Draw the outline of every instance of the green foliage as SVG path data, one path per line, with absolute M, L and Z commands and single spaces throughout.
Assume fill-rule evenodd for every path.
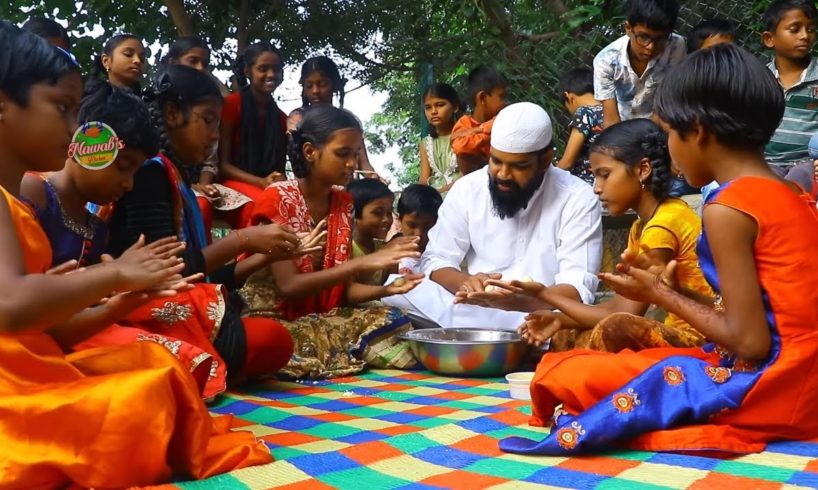
M 132 0 L 114 3 L 102 0 L 34 0 L 9 0 L 0 6 L 0 16 L 20 24 L 34 13 L 67 20 L 74 37 L 74 52 L 87 68 L 104 40 L 112 34 L 127 31 L 143 38 L 147 45 L 171 43 L 178 35 L 166 7 L 181 1 L 194 32 L 203 36 L 214 48 L 213 64 L 217 68 L 228 68 L 236 56 L 237 44 L 266 38 L 281 46 L 289 63 L 298 63 L 315 52 L 333 50 L 345 74 L 390 95 L 385 106 L 366 128 L 369 151 L 379 153 L 396 144 L 399 149 L 399 161 L 390 162 L 401 184 L 417 181 L 422 117 L 420 91 L 423 67 L 432 64 L 436 80 L 451 83 L 464 94 L 464 76 L 477 64 L 488 64 L 502 71 L 510 81 L 510 101 L 528 100 L 543 105 L 554 118 L 558 147 L 569 119 L 553 89 L 560 75 L 572 67 L 588 65 L 597 51 L 621 34 L 623 0 L 379 0 Z M 748 48 L 759 51 L 760 14 L 769 0 L 684 0 L 677 32 L 684 34 L 704 18 L 727 17 L 739 26 L 739 41 Z
M 550 113 L 555 123 L 555 140 L 558 150 L 564 140 L 569 119 L 554 88 L 562 73 L 577 66 L 589 66 L 594 56 L 599 50 L 622 34 L 623 8 L 626 2 L 615 0 L 507 0 L 440 0 L 428 13 L 428 27 L 421 39 L 412 39 L 413 33 L 401 27 L 401 48 L 403 53 L 415 51 L 414 59 L 433 62 L 437 81 L 451 82 L 464 93 L 463 79 L 468 70 L 479 64 L 488 64 L 502 71 L 510 82 L 510 102 L 525 100 L 540 104 Z M 387 91 L 391 97 L 377 118 L 378 125 L 368 129 L 380 131 L 385 142 L 400 145 L 404 172 L 396 172 L 402 182 L 413 179 L 418 159 L 418 149 L 414 139 L 406 137 L 405 133 L 420 134 L 420 121 L 424 116 L 419 109 L 413 114 L 407 112 L 408 108 L 419 107 L 416 89 L 419 80 L 417 72 L 394 71 L 375 83 L 375 88 Z M 730 19 L 739 27 L 739 43 L 759 53 L 760 12 L 769 4 L 768 0 L 685 0 L 676 31 L 684 35 L 701 20 L 718 17 Z

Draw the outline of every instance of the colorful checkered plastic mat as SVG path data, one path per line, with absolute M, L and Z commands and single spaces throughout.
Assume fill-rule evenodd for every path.
M 473 488 L 601 488 L 605 489 L 712 488 L 752 489 L 818 488 L 818 442 L 791 442 L 771 444 L 767 452 L 729 459 L 630 451 L 619 451 L 591 457 L 530 457 L 500 453 L 497 440 L 512 435 L 542 438 L 547 431 L 527 426 L 530 403 L 509 399 L 507 385 L 500 379 L 465 379 L 440 377 L 427 372 L 373 371 L 358 376 L 319 382 L 294 383 L 272 382 L 223 397 L 211 410 L 219 414 L 234 413 L 245 430 L 251 430 L 269 446 L 277 462 L 199 481 L 163 486 L 187 490 L 288 488 L 297 489 Z

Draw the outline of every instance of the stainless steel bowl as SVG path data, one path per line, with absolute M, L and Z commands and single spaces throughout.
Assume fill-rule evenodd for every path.
M 512 371 L 522 362 L 528 350 L 528 346 L 516 332 L 492 330 L 460 328 L 436 328 L 428 329 L 414 330 L 400 336 L 401 340 L 408 340 L 415 355 L 425 368 L 441 374 L 464 376 L 489 377 L 500 376 Z

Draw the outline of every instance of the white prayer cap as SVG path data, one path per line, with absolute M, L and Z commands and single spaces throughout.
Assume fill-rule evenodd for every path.
M 529 102 L 521 102 L 507 106 L 499 112 L 491 129 L 491 147 L 500 151 L 517 154 L 532 153 L 542 150 L 552 142 L 553 132 L 551 120 L 547 112 L 539 105 Z

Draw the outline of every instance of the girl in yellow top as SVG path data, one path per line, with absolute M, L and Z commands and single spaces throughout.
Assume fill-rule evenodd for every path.
M 697 239 L 701 231 L 700 219 L 683 200 L 667 197 L 671 176 L 666 134 L 656 125 L 645 118 L 618 123 L 601 133 L 590 149 L 591 168 L 595 177 L 594 190 L 611 215 L 620 215 L 632 209 L 638 216 L 630 231 L 626 254 L 638 256 L 644 268 L 664 267 L 673 261 L 676 265 L 672 281 L 680 289 L 707 296 L 712 295 L 699 267 L 696 251 Z M 612 300 L 596 305 L 586 305 L 579 301 L 550 294 L 547 288 L 531 283 L 512 283 L 556 307 L 560 312 L 542 311 L 531 314 L 520 330 L 532 343 L 541 344 L 550 337 L 552 351 L 562 351 L 574 348 L 584 348 L 614 352 L 625 349 L 640 350 L 645 348 L 670 346 L 679 347 L 701 345 L 705 338 L 675 315 L 669 315 L 663 324 L 643 317 L 650 305 L 615 295 Z

